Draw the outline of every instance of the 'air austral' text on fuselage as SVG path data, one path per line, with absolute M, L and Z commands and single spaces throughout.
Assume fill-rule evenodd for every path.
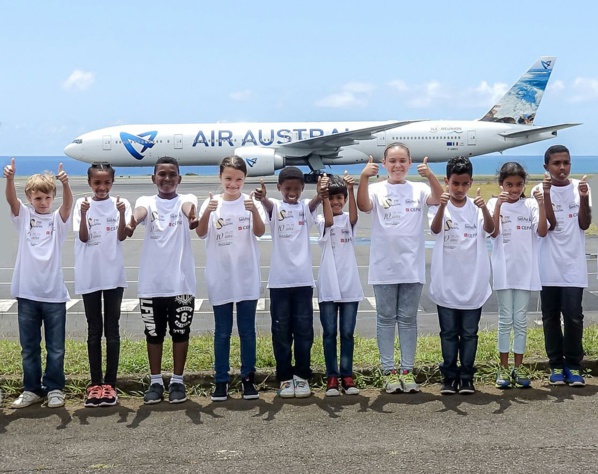
M 246 131 L 240 145 L 245 147 L 247 144 L 268 146 L 275 143 L 279 145 L 296 140 L 300 140 L 317 137 L 325 135 L 325 131 L 319 128 L 301 128 L 287 129 L 283 128 L 277 130 L 273 129 L 265 130 L 260 129 L 256 131 L 250 129 Z M 222 146 L 226 144 L 230 146 L 235 146 L 232 141 L 234 131 L 221 129 L 207 131 L 199 130 L 193 142 L 193 147 L 200 145 L 208 147 Z M 332 134 L 339 133 L 338 129 L 334 128 L 330 133 Z M 344 131 L 350 131 L 346 127 Z

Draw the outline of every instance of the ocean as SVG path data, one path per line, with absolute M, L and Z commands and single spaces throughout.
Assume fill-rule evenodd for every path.
M 86 176 L 89 165 L 65 156 L 15 156 L 17 176 L 27 176 L 48 170 L 56 173 L 61 161 L 65 170 L 70 176 Z M 502 164 L 508 161 L 515 161 L 521 164 L 527 170 L 528 174 L 535 175 L 544 174 L 543 161 L 543 156 L 525 155 L 513 155 L 509 156 L 497 155 L 488 155 L 471 158 L 474 170 L 474 175 L 494 176 Z M 598 173 L 598 156 L 573 156 L 572 161 L 572 173 L 577 174 L 593 174 Z M 181 174 L 195 174 L 205 176 L 216 176 L 218 172 L 218 166 L 181 166 Z M 153 167 L 116 167 L 116 176 L 137 176 L 152 175 Z M 329 166 L 325 171 L 334 174 L 343 174 L 345 169 L 352 175 L 359 175 L 365 164 L 344 166 Z M 446 163 L 431 163 L 430 167 L 437 176 L 443 176 L 446 168 Z M 3 170 L 5 165 L 10 163 L 11 156 L 0 156 L 0 161 Z M 415 163 L 410 170 L 410 175 L 417 175 Z M 306 173 L 310 170 L 306 167 L 301 167 Z

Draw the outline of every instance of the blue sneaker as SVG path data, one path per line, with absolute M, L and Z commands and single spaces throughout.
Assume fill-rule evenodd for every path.
M 564 370 L 564 380 L 569 386 L 574 387 L 585 387 L 585 382 L 584 378 L 580 375 L 580 370 L 576 369 L 569 369 L 565 367 Z
M 561 368 L 555 368 L 551 369 L 551 374 L 549 378 L 549 384 L 552 385 L 556 386 L 565 385 L 566 383 L 565 384 L 564 370 Z
M 519 366 L 512 369 L 511 374 L 512 381 L 513 385 L 517 388 L 531 388 L 531 382 L 528 371 L 525 367 Z

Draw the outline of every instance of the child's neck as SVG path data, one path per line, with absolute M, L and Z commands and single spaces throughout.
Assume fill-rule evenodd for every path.
M 171 193 L 166 193 L 158 192 L 158 197 L 161 199 L 167 200 L 171 200 L 177 197 L 179 195 L 175 192 Z

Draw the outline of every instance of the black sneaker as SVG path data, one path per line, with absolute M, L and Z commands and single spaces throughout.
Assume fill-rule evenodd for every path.
M 157 383 L 155 383 L 150 385 L 149 389 L 145 392 L 144 397 L 144 404 L 155 404 L 160 403 L 163 399 L 164 390 L 164 386 Z
M 449 377 L 445 378 L 442 384 L 440 392 L 443 395 L 453 395 L 459 392 L 459 383 L 458 379 L 448 378 Z
M 211 400 L 214 401 L 226 401 L 228 397 L 228 383 L 224 382 L 217 382 L 211 396 Z
M 259 399 L 259 394 L 254 383 L 254 374 L 250 374 L 242 379 L 241 383 L 242 385 L 242 389 L 243 399 L 248 400 Z
M 475 392 L 475 388 L 473 383 L 472 380 L 461 380 L 460 384 L 459 393 L 462 394 L 474 394 Z
M 173 404 L 185 402 L 187 400 L 185 386 L 181 383 L 171 383 L 169 386 L 169 403 Z

